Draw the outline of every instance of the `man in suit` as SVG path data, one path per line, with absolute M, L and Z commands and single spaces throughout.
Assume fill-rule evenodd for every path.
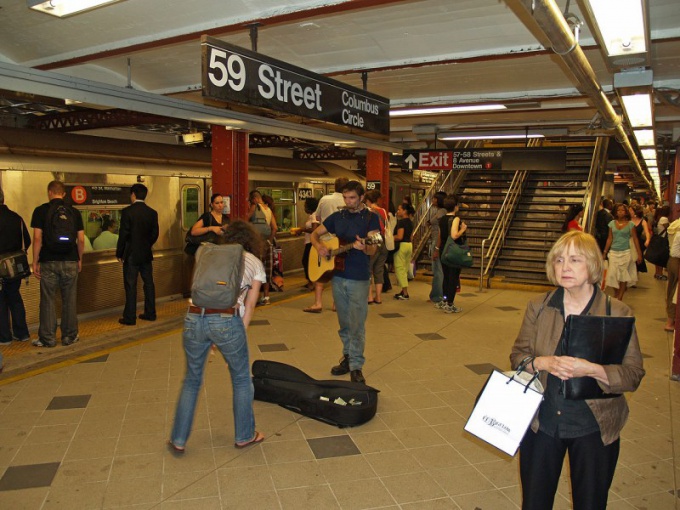
M 144 312 L 138 316 L 141 320 L 156 321 L 155 292 L 152 264 L 152 246 L 157 241 L 159 234 L 158 213 L 144 203 L 148 192 L 146 186 L 137 183 L 131 187 L 131 205 L 122 210 L 120 222 L 119 235 L 116 252 L 116 256 L 123 265 L 124 286 L 126 299 L 123 315 L 118 322 L 125 325 L 136 325 L 137 284 L 138 274 L 142 276 L 144 295 Z

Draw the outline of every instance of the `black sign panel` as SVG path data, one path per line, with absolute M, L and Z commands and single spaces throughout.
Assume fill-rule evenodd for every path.
M 313 190 L 310 188 L 298 188 L 298 201 L 302 201 L 307 199 L 308 198 L 313 198 Z
M 371 191 L 375 190 L 380 191 L 381 189 L 381 181 L 377 180 L 378 181 L 367 181 L 366 184 L 366 191 Z
M 131 205 L 130 186 L 100 185 L 65 185 L 67 202 L 74 206 L 106 206 Z
M 319 75 L 303 69 L 203 35 L 202 42 L 202 89 L 205 97 L 270 109 L 389 136 L 389 100 L 385 98 Z
M 443 170 L 469 170 L 473 169 L 494 170 L 501 170 L 503 151 L 499 150 L 471 149 L 473 150 L 407 150 L 403 151 L 402 162 L 402 170 L 409 172 L 416 170 L 426 170 L 430 171 Z

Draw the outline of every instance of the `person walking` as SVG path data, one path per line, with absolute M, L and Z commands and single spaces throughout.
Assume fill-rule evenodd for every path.
M 137 293 L 137 286 L 138 274 L 142 277 L 144 296 L 144 312 L 138 315 L 141 320 L 156 321 L 155 290 L 152 262 L 153 258 L 152 248 L 159 236 L 158 213 L 145 203 L 148 192 L 147 186 L 138 183 L 131 186 L 131 198 L 132 204 L 122 210 L 116 254 L 117 259 L 123 263 L 123 271 L 125 295 L 125 302 L 123 317 L 119 319 L 119 323 L 125 325 L 136 325 Z
M 263 296 L 258 303 L 260 305 L 268 305 L 271 301 L 269 296 L 272 272 L 272 250 L 277 230 L 276 220 L 273 211 L 258 190 L 252 190 L 249 195 L 250 207 L 248 217 L 250 222 L 261 236 L 264 242 L 261 257 L 267 277 L 267 282 L 262 286 Z
M 596 214 L 594 235 L 602 253 L 604 251 L 609 234 L 609 223 L 614 220 L 614 218 L 611 212 L 613 208 L 613 202 L 609 199 L 603 199 L 601 204 L 602 206 Z
M 37 347 L 56 347 L 56 336 L 57 325 L 56 296 L 60 291 L 62 304 L 60 328 L 62 345 L 67 346 L 79 341 L 77 310 L 77 288 L 78 276 L 82 268 L 82 257 L 85 247 L 85 237 L 82 217 L 79 211 L 65 203 L 64 198 L 66 194 L 64 183 L 55 180 L 48 184 L 47 192 L 49 201 L 41 205 L 34 210 L 31 221 L 33 232 L 33 274 L 40 282 L 40 299 L 38 339 L 32 343 Z
M 340 328 L 339 334 L 343 347 L 343 354 L 339 364 L 331 369 L 331 374 L 337 376 L 349 373 L 352 381 L 364 383 L 365 379 L 362 371 L 365 361 L 364 353 L 365 343 L 365 324 L 367 316 L 370 279 L 370 257 L 377 251 L 377 245 L 364 242 L 366 238 L 379 233 L 380 227 L 378 216 L 367 208 L 362 202 L 364 187 L 357 181 L 348 181 L 341 190 L 346 209 L 331 214 L 312 234 L 312 244 L 321 257 L 329 256 L 330 252 L 322 240 L 323 236 L 329 233 L 334 234 L 338 237 L 341 244 L 351 243 L 352 248 L 347 252 L 343 269 L 335 272 L 332 281 L 332 290 Z
M 26 320 L 26 313 L 24 303 L 20 291 L 21 279 L 13 281 L 0 281 L 0 345 L 10 345 L 13 338 L 21 342 L 29 340 L 30 336 Z M 8 208 L 4 201 L 4 192 L 0 187 L 0 259 L 3 254 L 27 250 L 31 244 L 29 233 L 21 216 Z M 0 355 L 0 370 L 2 366 L 1 353 Z
M 186 356 L 186 373 L 177 406 L 168 449 L 176 457 L 184 454 L 187 440 L 191 432 L 198 394 L 202 384 L 206 358 L 212 344 L 220 351 L 229 369 L 233 394 L 232 404 L 233 410 L 236 448 L 243 448 L 264 441 L 264 435 L 255 429 L 255 420 L 253 408 L 254 390 L 250 375 L 250 365 L 246 331 L 252 318 L 258 300 L 260 287 L 266 280 L 264 266 L 259 258 L 264 241 L 249 223 L 242 220 L 235 220 L 228 225 L 221 242 L 239 244 L 244 248 L 244 267 L 238 299 L 233 309 L 215 309 L 190 306 L 184 322 L 183 343 Z M 224 267 L 225 275 L 230 272 Z
M 387 211 L 378 205 L 381 195 L 380 191 L 376 190 L 372 190 L 365 193 L 364 202 L 371 211 L 378 215 L 380 224 L 380 232 L 383 237 L 383 241 L 378 247 L 374 255 L 372 255 L 370 260 L 371 272 L 371 284 L 369 292 L 368 304 L 382 304 L 382 290 L 384 282 L 385 267 L 388 251 L 384 241 L 384 237 L 387 219 Z
M 628 286 L 634 286 L 638 281 L 636 263 L 642 262 L 642 252 L 634 224 L 631 220 L 627 206 L 623 204 L 617 204 L 614 208 L 615 219 L 609 223 L 609 235 L 603 253 L 605 259 L 609 254 L 609 265 L 606 278 L 606 285 L 617 289 L 615 296 L 618 300 L 622 300 Z M 636 251 L 636 255 L 631 252 L 631 240 Z
M 428 222 L 430 226 L 430 244 L 429 248 L 431 260 L 431 267 L 433 275 L 429 297 L 430 302 L 437 304 L 443 300 L 443 271 L 438 248 L 440 239 L 439 228 L 439 221 L 442 216 L 446 215 L 446 210 L 444 207 L 444 200 L 447 195 L 444 191 L 439 191 L 434 194 L 433 203 L 429 211 Z

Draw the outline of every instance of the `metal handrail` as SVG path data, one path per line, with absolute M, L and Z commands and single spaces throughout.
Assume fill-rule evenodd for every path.
M 598 137 L 595 144 L 585 192 L 583 200 L 584 213 L 583 228 L 584 232 L 591 232 L 594 225 L 594 220 L 598 210 L 599 205 L 600 191 L 602 188 L 609 141 L 609 137 Z
M 509 224 L 521 196 L 528 172 L 525 170 L 521 170 L 515 172 L 501 207 L 487 239 L 484 239 L 481 244 L 480 274 L 479 279 L 479 291 L 481 292 L 483 288 L 483 279 L 495 262 L 500 249 L 503 245 Z M 490 242 L 489 252 L 487 257 L 488 261 L 485 268 L 485 249 L 487 242 Z

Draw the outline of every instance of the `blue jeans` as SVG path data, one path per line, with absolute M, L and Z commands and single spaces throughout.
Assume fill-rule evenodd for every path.
M 62 308 L 60 328 L 62 341 L 66 338 L 72 339 L 78 336 L 78 322 L 76 310 L 77 298 L 78 263 L 74 261 L 49 261 L 40 263 L 41 276 L 40 283 L 39 338 L 42 343 L 49 345 L 56 344 L 57 317 L 56 312 L 56 295 L 59 290 L 61 294 Z
M 184 323 L 183 342 L 186 358 L 186 373 L 176 411 L 171 440 L 176 446 L 184 447 L 191 431 L 198 395 L 202 382 L 206 358 L 210 350 L 211 344 L 215 344 L 227 363 L 231 377 L 233 394 L 233 410 L 235 433 L 235 441 L 239 443 L 250 441 L 255 436 L 255 422 L 253 408 L 254 390 L 250 374 L 248 346 L 245 329 L 241 318 L 228 315 L 216 314 L 206 315 L 187 313 Z
M 13 337 L 19 340 L 25 340 L 30 336 L 26 320 L 26 314 L 24 305 L 20 290 L 22 280 L 8 282 L 3 282 L 0 292 L 0 342 L 10 342 Z
M 340 327 L 339 333 L 343 346 L 343 355 L 348 356 L 350 370 L 361 370 L 365 362 L 364 354 L 365 342 L 365 324 L 367 317 L 370 280 L 354 280 L 338 277 L 334 277 L 332 281 L 332 291 Z
M 439 257 L 432 259 L 431 267 L 432 265 L 433 278 L 431 286 L 431 290 L 429 296 L 430 301 L 437 303 L 443 300 L 443 284 L 444 276 L 441 261 Z M 434 247 L 438 245 L 438 243 L 431 246 L 431 254 L 434 253 Z

